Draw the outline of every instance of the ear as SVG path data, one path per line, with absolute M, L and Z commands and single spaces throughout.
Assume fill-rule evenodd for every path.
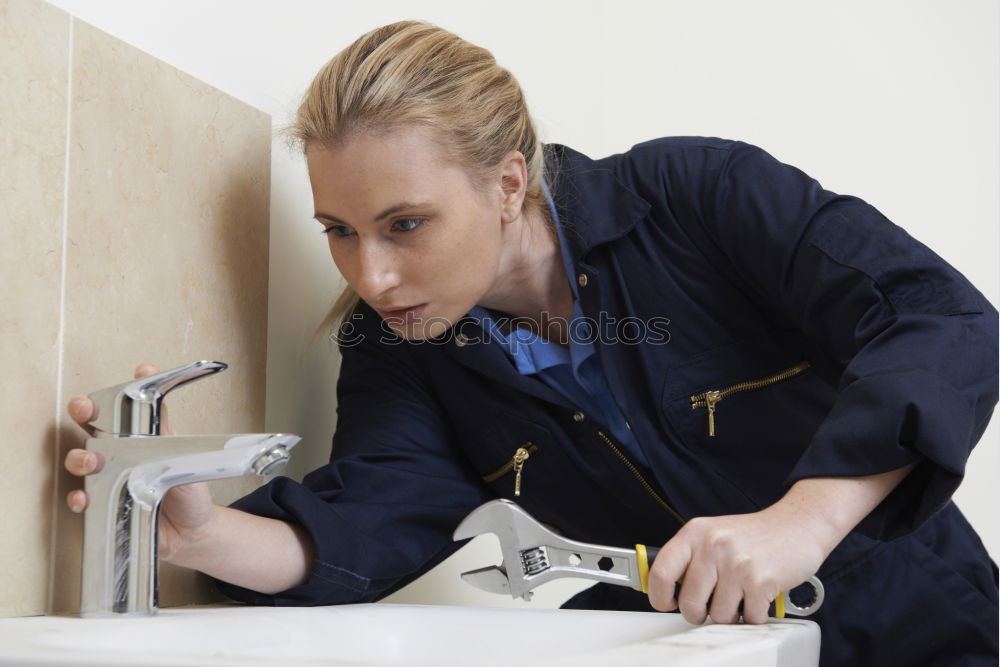
M 501 222 L 510 223 L 517 219 L 522 213 L 522 205 L 526 194 L 527 180 L 526 160 L 520 151 L 511 151 L 505 157 L 500 166 L 500 187 L 502 196 L 501 217 Z

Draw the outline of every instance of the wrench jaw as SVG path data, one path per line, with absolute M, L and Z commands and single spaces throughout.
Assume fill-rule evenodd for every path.
M 511 500 L 497 499 L 483 504 L 466 516 L 453 533 L 453 539 L 458 541 L 493 532 L 499 540 L 502 557 L 501 565 L 474 570 L 461 575 L 464 580 L 477 587 L 492 592 L 510 594 L 513 598 L 521 597 L 529 601 L 531 596 L 530 587 L 525 585 L 520 566 L 520 546 L 526 540 L 539 543 L 538 538 L 549 532 Z M 510 563 L 515 570 L 512 575 Z M 506 579 L 506 586 L 500 579 Z
M 505 569 L 501 566 L 490 566 L 474 570 L 468 571 L 461 574 L 462 580 L 479 589 L 488 592 L 498 594 L 510 594 L 510 588 L 507 575 Z
M 532 589 L 553 577 L 543 575 L 532 577 L 528 575 L 509 577 L 506 566 L 503 562 L 500 566 L 490 566 L 461 573 L 462 580 L 482 590 L 492 593 L 509 595 L 513 598 L 519 597 L 529 602 L 533 594 Z
M 508 594 L 515 598 L 520 597 L 530 601 L 532 587 L 524 579 L 521 564 L 521 545 L 526 543 L 543 544 L 545 535 L 550 533 L 515 503 L 505 499 L 497 499 L 486 503 L 473 510 L 458 526 L 453 535 L 455 542 L 489 533 L 495 534 L 500 543 L 502 562 L 500 566 L 492 566 L 462 573 L 462 578 L 472 585 L 489 592 Z M 510 571 L 511 563 L 514 571 Z
M 462 580 L 482 590 L 492 593 L 509 595 L 513 598 L 519 597 L 529 602 L 533 594 L 531 589 L 543 582 L 532 582 L 526 579 L 519 577 L 510 578 L 506 572 L 506 567 L 502 564 L 498 566 L 490 566 L 461 573 Z
M 462 579 L 483 590 L 530 600 L 534 588 L 555 579 L 566 577 L 577 577 L 629 586 L 641 590 L 634 550 L 606 547 L 578 542 L 560 537 L 542 525 L 516 504 L 506 499 L 498 499 L 482 505 L 467 516 L 456 529 L 453 537 L 456 541 L 491 532 L 498 537 L 502 555 L 502 564 L 462 573 Z
M 519 597 L 529 602 L 533 595 L 533 589 L 549 581 L 566 575 L 554 570 L 546 570 L 534 575 L 525 574 L 523 570 L 520 574 L 516 573 L 512 576 L 508 575 L 505 563 L 498 566 L 490 566 L 462 573 L 462 580 L 482 590 L 492 593 L 509 595 L 515 599 Z

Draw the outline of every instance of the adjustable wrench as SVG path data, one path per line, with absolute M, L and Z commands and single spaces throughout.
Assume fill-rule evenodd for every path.
M 493 532 L 499 540 L 503 560 L 499 566 L 490 566 L 462 573 L 462 580 L 485 591 L 531 600 L 534 588 L 549 581 L 564 577 L 577 577 L 626 586 L 648 593 L 649 567 L 660 549 L 637 544 L 635 550 L 590 544 L 562 538 L 538 522 L 517 504 L 507 499 L 496 499 L 488 502 L 473 510 L 456 528 L 452 539 L 458 541 Z M 799 607 L 792 602 L 786 591 L 775 600 L 775 617 L 782 618 L 787 613 L 805 617 L 818 610 L 824 599 L 824 590 L 821 581 L 814 576 L 807 581 L 814 589 L 814 600 L 806 607 Z M 675 586 L 675 600 L 679 594 L 680 581 Z

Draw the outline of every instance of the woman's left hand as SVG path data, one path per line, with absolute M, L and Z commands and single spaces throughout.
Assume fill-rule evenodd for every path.
M 701 625 L 709 615 L 715 623 L 736 623 L 739 619 L 738 606 L 743 601 L 743 621 L 753 624 L 766 623 L 769 605 L 781 593 L 802 583 L 815 574 L 832 549 L 830 532 L 818 517 L 778 503 L 766 509 L 750 514 L 695 518 L 687 522 L 681 529 L 658 553 L 649 573 L 649 599 L 654 608 L 661 611 L 671 611 L 678 607 L 686 621 Z M 683 580 L 679 600 L 674 600 L 675 584 Z

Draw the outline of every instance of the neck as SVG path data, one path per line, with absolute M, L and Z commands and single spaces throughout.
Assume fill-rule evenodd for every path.
M 561 320 L 567 322 L 572 312 L 573 298 L 557 237 L 542 211 L 533 209 L 523 212 L 518 219 L 508 224 L 504 232 L 505 237 L 497 278 L 490 290 L 478 303 L 482 306 L 503 312 L 515 318 L 518 324 L 544 335 Z

